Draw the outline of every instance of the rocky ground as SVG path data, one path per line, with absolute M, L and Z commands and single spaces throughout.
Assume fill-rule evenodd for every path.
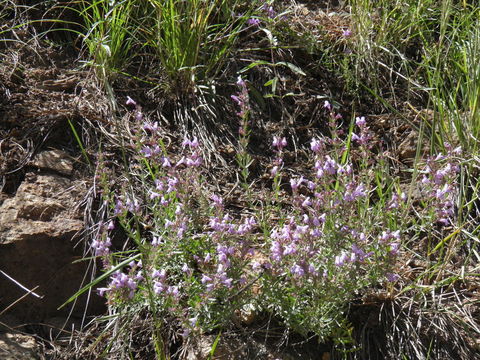
M 56 309 L 92 276 L 92 264 L 87 261 L 80 261 L 85 253 L 85 243 L 81 241 L 87 219 L 85 199 L 92 183 L 79 161 L 81 155 L 69 124 L 77 127 L 79 118 L 93 111 L 84 107 L 87 102 L 79 102 L 79 95 L 86 93 L 81 82 L 86 80 L 86 74 L 75 70 L 72 59 L 66 59 L 53 48 L 36 44 L 27 46 L 18 43 L 13 46 L 2 45 L 0 68 L 0 287 L 0 322 L 2 334 L 2 359 L 18 359 L 37 358 L 30 353 L 37 353 L 43 347 L 34 343 L 34 339 L 23 334 L 30 333 L 51 340 L 64 331 L 69 333 L 85 324 L 85 314 L 100 313 L 104 308 L 103 302 L 93 294 L 82 298 L 72 307 Z M 18 38 L 31 36 L 18 31 Z

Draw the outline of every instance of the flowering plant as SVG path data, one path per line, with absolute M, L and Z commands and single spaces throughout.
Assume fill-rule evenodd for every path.
M 181 154 L 176 157 L 168 156 L 158 130 L 158 125 L 145 122 L 136 107 L 136 118 L 140 123 L 135 146 L 139 156 L 130 171 L 135 187 L 124 186 L 113 193 L 104 178 L 104 198 L 110 205 L 112 218 L 102 233 L 92 244 L 95 254 L 103 259 L 105 270 L 111 271 L 110 282 L 98 291 L 108 298 L 110 305 L 119 309 L 132 304 L 143 304 L 153 311 L 176 319 L 177 329 L 183 336 L 224 326 L 246 308 L 273 314 L 291 328 L 303 334 L 312 332 L 321 337 L 327 336 L 342 322 L 346 305 L 368 286 L 402 281 L 395 261 L 402 251 L 402 240 L 413 232 L 412 223 L 447 225 L 454 219 L 455 180 L 458 167 L 452 160 L 458 149 L 427 159 L 425 168 L 420 171 L 423 177 L 424 207 L 416 212 L 416 221 L 405 221 L 405 216 L 411 213 L 409 197 L 401 191 L 399 179 L 389 175 L 385 160 L 372 150 L 378 145 L 365 117 L 357 117 L 345 139 L 337 124 L 341 117 L 327 101 L 325 107 L 330 119 L 331 137 L 314 137 L 310 142 L 311 168 L 309 172 L 291 176 L 286 173 L 283 155 L 288 145 L 286 138 L 275 136 L 272 141 L 272 148 L 275 155 L 270 173 L 273 180 L 273 187 L 266 201 L 269 205 L 247 216 L 230 213 L 221 195 L 210 191 L 202 176 L 201 145 L 197 138 L 185 138 L 181 144 Z M 240 138 L 242 151 L 247 155 L 248 129 L 246 121 L 249 110 L 247 88 L 243 80 L 239 80 L 240 93 L 232 98 L 240 107 Z M 133 242 L 133 250 L 114 253 L 110 236 L 115 224 L 119 224 Z M 131 251 L 140 255 L 140 260 L 125 262 Z M 113 271 L 122 260 L 126 266 Z

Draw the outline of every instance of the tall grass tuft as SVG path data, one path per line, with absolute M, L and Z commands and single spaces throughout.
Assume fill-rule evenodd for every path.
M 199 81 L 210 79 L 214 79 L 221 69 L 225 58 L 230 52 L 240 32 L 248 18 L 248 14 L 253 12 L 255 4 L 251 4 L 240 14 L 242 1 L 234 0 L 194 0 L 190 1 L 170 0 L 147 0 L 152 16 L 147 22 L 148 26 L 142 27 L 145 42 L 154 52 L 171 83 L 194 84 Z
M 96 70 L 97 77 L 101 79 L 106 80 L 116 72 L 123 70 L 132 56 L 131 49 L 138 42 L 137 38 L 138 24 L 136 18 L 138 14 L 139 2 L 134 0 L 111 1 L 107 0 L 96 0 L 92 1 L 80 0 L 69 4 L 68 8 L 76 12 L 81 19 L 83 43 L 88 55 L 87 57 Z
M 351 59 L 357 83 L 370 89 L 380 97 L 388 97 L 394 100 L 418 101 L 426 98 L 424 105 L 434 110 L 434 120 L 426 124 L 431 138 L 432 148 L 437 147 L 444 150 L 443 143 L 459 143 L 465 151 L 477 152 L 480 123 L 478 105 L 480 64 L 479 60 L 480 48 L 479 25 L 480 9 L 478 5 L 454 2 L 450 0 L 434 1 L 386 1 L 350 0 L 350 7 L 354 41 L 349 44 L 353 49 Z

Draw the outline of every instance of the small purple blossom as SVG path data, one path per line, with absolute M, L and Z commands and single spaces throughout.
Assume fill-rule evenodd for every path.
M 273 139 L 272 145 L 279 151 L 283 149 L 283 148 L 287 146 L 287 141 L 285 137 L 282 138 L 275 136 Z
M 198 137 L 195 137 L 191 140 L 186 137 L 185 137 L 182 143 L 182 147 L 184 148 L 188 147 L 191 149 L 195 149 L 199 147 L 199 142 L 197 138 Z
M 172 166 L 168 157 L 163 157 L 162 160 L 161 165 L 162 163 L 162 167 L 166 168 L 170 168 Z
M 283 256 L 292 255 L 297 253 L 297 248 L 295 243 L 293 242 L 285 246 L 283 253 Z
M 114 215 L 116 216 L 124 212 L 126 208 L 125 207 L 123 203 L 120 199 L 117 199 L 114 210 Z
M 135 106 L 137 105 L 135 101 L 129 96 L 127 96 L 127 98 L 126 105 L 130 105 Z
M 95 256 L 107 256 L 110 252 L 111 240 L 108 236 L 103 240 L 93 240 L 91 244 L 92 249 L 96 250 L 95 251 Z
M 153 123 L 153 124 L 149 122 L 145 122 L 143 126 L 144 130 L 145 130 L 149 131 L 153 133 L 159 130 L 158 122 Z
M 201 279 L 201 283 L 203 284 L 207 284 L 212 282 L 214 280 L 211 277 L 205 274 L 203 274 Z
M 223 206 L 223 199 L 219 196 L 215 194 L 212 194 L 210 198 L 214 203 L 216 207 L 222 208 Z
M 175 298 L 178 298 L 180 293 L 179 292 L 179 287 L 177 286 L 169 286 L 167 289 L 167 293 L 171 295 Z
M 271 176 L 275 177 L 278 173 L 279 169 L 279 166 L 274 166 L 271 170 Z
M 301 277 L 305 275 L 305 271 L 304 271 L 303 267 L 297 264 L 294 264 L 291 269 L 291 273 L 296 277 Z
M 281 261 L 282 258 L 284 254 L 283 255 L 283 250 L 281 244 L 277 241 L 273 241 L 271 247 L 270 252 L 271 250 L 272 259 L 278 262 Z
M 179 182 L 179 179 L 176 177 L 172 177 L 174 178 L 169 178 L 167 181 L 168 186 L 167 191 L 169 193 L 175 191 L 177 186 Z
M 97 288 L 98 295 L 101 297 L 104 297 L 106 293 L 108 293 L 111 289 L 107 287 L 100 287 L 102 288 Z
M 395 193 L 393 193 L 390 201 L 387 205 L 387 208 L 388 210 L 397 209 L 399 208 L 398 195 Z
M 262 8 L 262 9 L 266 14 L 268 17 L 272 19 L 275 18 L 276 14 L 276 13 L 272 6 L 271 6 L 266 3 L 265 3 Z
M 152 149 L 150 148 L 152 147 L 145 146 L 145 148 L 144 146 L 140 152 L 147 158 L 151 158 L 154 153 Z
M 390 243 L 389 248 L 390 246 L 390 249 L 389 254 L 393 256 L 397 255 L 397 252 L 398 254 L 400 244 L 398 243 Z
M 245 80 L 240 76 L 238 76 L 237 80 L 236 85 L 242 88 L 246 88 L 247 85 L 246 84 Z
M 293 191 L 296 191 L 298 188 L 302 183 L 304 181 L 303 176 L 299 178 L 295 180 L 296 179 L 290 179 L 290 184 Z
M 137 272 L 134 277 L 134 278 L 137 283 L 139 283 L 145 280 L 145 279 L 141 273 L 142 272 Z
M 116 271 L 111 277 L 111 281 L 109 285 L 109 286 L 112 290 L 116 290 L 127 289 L 129 298 L 132 298 L 137 287 L 137 283 L 130 277 L 126 274 L 125 274 L 120 271 Z
M 347 261 L 348 261 L 349 257 L 346 252 L 342 252 L 341 254 L 335 257 L 335 265 L 339 267 L 343 266 Z
M 162 196 L 161 195 L 161 194 L 158 193 L 153 191 L 150 191 L 150 193 L 149 198 L 153 200 L 154 199 Z
M 311 149 L 314 153 L 318 153 L 323 150 L 324 146 L 324 145 L 323 141 L 316 139 L 312 139 L 310 145 Z
M 248 113 L 250 109 L 249 100 L 249 98 L 247 86 L 245 81 L 239 76 L 237 81 L 236 83 L 240 88 L 240 92 L 234 95 L 231 95 L 232 100 L 240 107 L 240 111 L 236 114 L 240 117 L 245 117 Z M 245 131 L 244 126 L 242 126 L 239 131 L 241 132 L 241 135 L 245 135 L 244 133 Z
M 332 175 L 336 173 L 336 168 L 337 170 L 338 165 L 335 160 L 333 160 L 328 154 L 326 157 L 326 160 L 323 166 L 323 170 L 329 174 Z
M 251 26 L 255 26 L 256 27 L 260 25 L 261 21 L 257 18 L 251 18 L 247 20 L 247 25 Z
M 363 117 L 357 117 L 356 120 L 356 125 L 360 127 L 361 128 L 363 128 L 366 124 L 366 122 L 365 117 L 361 116 Z
M 193 272 L 191 268 L 190 270 L 190 267 L 185 263 L 182 267 L 182 271 L 186 274 L 190 276 L 191 276 Z
M 160 295 L 167 291 L 168 287 L 164 282 L 163 280 L 155 280 L 153 289 L 155 294 Z
M 398 274 L 392 273 L 388 273 L 385 275 L 386 277 L 389 282 L 394 282 L 398 280 L 399 280 L 400 276 Z
M 159 270 L 155 269 L 151 274 L 152 278 L 157 279 L 163 282 L 166 280 L 166 273 L 165 269 Z
M 129 212 L 130 211 L 132 213 L 138 213 L 140 210 L 140 206 L 139 202 L 135 197 L 133 200 L 129 198 L 128 198 L 125 204 Z

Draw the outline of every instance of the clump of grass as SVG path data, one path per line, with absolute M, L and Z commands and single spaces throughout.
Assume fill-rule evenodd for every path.
M 214 79 L 221 69 L 224 61 L 232 49 L 241 31 L 255 8 L 255 3 L 242 8 L 243 2 L 236 0 L 196 0 L 187 2 L 174 0 L 165 1 L 149 0 L 149 4 L 153 15 L 147 22 L 150 26 L 144 28 L 144 32 L 146 43 L 156 54 L 171 83 L 194 84 L 199 81 Z M 243 10 L 243 14 L 238 13 Z
M 341 15 L 323 14 L 325 18 L 341 17 L 341 23 L 337 27 L 326 20 L 331 28 L 321 28 L 323 36 L 315 39 L 315 52 L 320 58 L 319 64 L 327 67 L 345 80 L 346 89 L 361 100 L 372 95 L 390 111 L 399 112 L 402 102 L 434 110 L 432 119 L 422 118 L 433 149 L 444 150 L 443 143 L 447 142 L 461 145 L 464 150 L 473 154 L 478 152 L 478 80 L 479 67 L 478 22 L 480 8 L 477 4 L 469 2 L 457 2 L 449 0 L 435 1 L 384 1 L 350 0 L 340 11 Z M 330 38 L 329 31 L 338 34 Z M 302 34 L 305 38 L 311 34 Z
M 443 142 L 459 143 L 465 151 L 477 152 L 478 136 L 478 81 L 473 80 L 478 74 L 478 19 L 480 12 L 478 5 L 444 0 L 439 2 L 427 1 L 399 1 L 389 2 L 351 1 L 352 37 L 349 46 L 352 51 L 348 56 L 353 62 L 354 77 L 362 87 L 366 87 L 381 97 L 387 97 L 409 101 L 427 100 L 423 105 L 435 110 L 433 122 L 426 121 L 431 135 L 432 147 L 443 148 Z
M 72 11 L 78 15 L 80 22 L 73 25 L 80 25 L 80 31 L 72 30 L 78 34 L 83 40 L 87 55 L 87 61 L 95 68 L 97 77 L 103 81 L 108 81 L 112 75 L 125 69 L 133 55 L 131 51 L 134 46 L 138 44 L 138 19 L 141 13 L 138 1 L 131 0 L 119 1 L 98 0 L 92 1 L 81 0 L 77 1 L 72 1 L 63 7 L 64 10 Z M 55 22 L 62 21 L 61 19 L 54 19 Z
M 69 2 L 63 9 L 74 11 L 80 20 L 77 24 L 82 30 L 75 32 L 82 37 L 87 55 L 87 61 L 96 68 L 98 77 L 107 80 L 115 74 L 127 72 L 134 58 L 147 55 L 159 68 L 157 72 L 152 69 L 152 73 L 163 73 L 161 87 L 183 91 L 191 89 L 194 84 L 212 82 L 222 70 L 225 61 L 233 49 L 240 34 L 247 27 L 253 26 L 251 22 L 253 16 L 260 11 L 257 2 L 247 4 L 239 0 L 200 0 L 188 1 L 170 0 L 166 1 L 154 0 L 143 1 L 137 0 L 126 0 L 120 1 L 98 0 L 92 1 L 79 0 Z M 48 21 L 63 22 L 62 18 Z

